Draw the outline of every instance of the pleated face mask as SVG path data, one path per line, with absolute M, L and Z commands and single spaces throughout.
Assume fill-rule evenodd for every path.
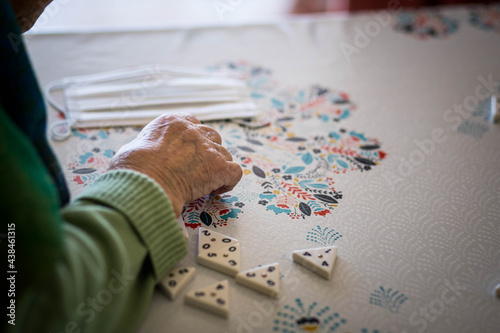
M 98 74 L 65 78 L 47 85 L 45 93 L 49 104 L 64 114 L 66 120 L 53 123 L 51 129 L 52 137 L 57 140 L 63 140 L 70 136 L 72 128 L 108 127 L 134 125 L 142 126 L 164 113 L 189 113 L 194 115 L 201 121 L 235 118 L 254 118 L 260 114 L 260 108 L 250 99 L 250 91 L 245 82 L 228 73 L 220 72 L 212 73 L 199 69 L 181 68 L 162 65 L 152 65 L 131 68 Z M 63 90 L 64 106 L 58 103 L 52 96 L 56 90 Z

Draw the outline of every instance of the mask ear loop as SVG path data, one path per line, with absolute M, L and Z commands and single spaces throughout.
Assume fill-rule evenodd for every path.
M 51 94 L 53 90 L 58 90 L 63 89 L 65 85 L 62 81 L 55 81 L 48 84 L 45 89 L 45 94 L 48 104 L 64 115 L 65 119 L 63 120 L 53 122 L 50 126 L 49 130 L 51 134 L 51 138 L 56 141 L 63 141 L 68 139 L 71 135 L 71 127 L 72 123 L 69 117 L 69 113 L 66 111 L 65 107 L 61 106 L 58 102 L 54 100 Z

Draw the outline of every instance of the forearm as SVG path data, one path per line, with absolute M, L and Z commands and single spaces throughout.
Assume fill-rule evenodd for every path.
M 0 29 L 3 33 L 0 39 L 0 63 L 6 87 L 0 95 L 0 221 L 3 229 L 1 233 L 6 234 L 10 225 L 15 225 L 15 296 L 8 301 L 15 300 L 16 308 L 15 326 L 6 323 L 8 317 L 4 316 L 3 327 L 20 332 L 102 332 L 129 331 L 135 328 L 146 308 L 154 286 L 167 270 L 187 253 L 186 243 L 177 225 L 170 202 L 163 189 L 149 178 L 130 171 L 109 172 L 88 187 L 82 197 L 60 212 L 60 204 L 66 202 L 66 189 L 58 191 L 54 183 L 60 175 L 53 166 L 56 162 L 45 141 L 40 139 L 45 133 L 45 113 L 44 104 L 21 40 L 13 44 L 10 35 L 19 36 L 20 32 L 9 1 L 0 1 Z M 30 1 L 13 1 L 18 20 L 26 21 L 28 26 L 34 22 L 22 19 L 42 12 L 17 6 L 31 2 Z M 0 242 L 3 253 L 7 253 L 7 242 Z M 161 165 L 141 160 L 141 164 Z M 38 1 L 41 7 L 51 1 Z M 3 288 L 7 281 L 4 277 L 1 282 Z
M 156 282 L 161 279 L 168 269 L 184 256 L 187 250 L 185 241 L 178 227 L 169 201 L 158 186 L 145 176 L 129 171 L 117 171 L 100 178 L 82 196 L 62 211 L 63 225 L 63 252 L 53 271 L 46 280 L 39 284 L 33 284 L 24 294 L 18 309 L 15 331 L 30 332 L 34 331 L 57 332 L 101 332 L 130 331 L 136 328 L 149 303 Z

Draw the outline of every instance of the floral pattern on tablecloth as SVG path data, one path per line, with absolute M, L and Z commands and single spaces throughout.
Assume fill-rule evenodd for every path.
M 315 216 L 323 217 L 331 214 L 343 197 L 342 191 L 335 185 L 335 177 L 350 172 L 366 172 L 377 166 L 385 156 L 379 141 L 360 132 L 341 127 L 340 123 L 351 115 L 356 109 L 348 94 L 342 91 L 319 85 L 298 89 L 281 89 L 273 79 L 270 70 L 242 62 L 229 62 L 218 66 L 210 67 L 208 71 L 230 70 L 247 82 L 252 92 L 252 99 L 265 111 L 263 117 L 267 126 L 254 127 L 244 126 L 237 122 L 223 121 L 208 123 L 222 134 L 224 145 L 243 168 L 244 176 L 241 182 L 232 192 L 219 196 L 205 196 L 185 206 L 182 215 L 186 226 L 194 229 L 202 225 L 217 227 L 226 226 L 230 220 L 239 218 L 249 203 L 278 215 L 286 215 L 291 219 L 303 219 Z M 72 140 L 85 147 L 66 165 L 73 186 L 85 186 L 107 170 L 110 160 L 119 147 L 136 136 L 140 128 L 121 127 L 93 130 L 73 130 Z
M 333 246 L 335 242 L 343 236 L 334 229 L 329 227 L 321 227 L 319 225 L 307 232 L 306 240 L 316 243 L 324 247 L 329 246 Z
M 487 98 L 478 101 L 470 115 L 467 119 L 463 119 L 461 123 L 458 125 L 457 130 L 458 133 L 469 135 L 474 137 L 477 139 L 481 139 L 483 136 L 489 129 L 492 122 L 491 102 L 491 98 Z
M 469 21 L 471 25 L 482 30 L 487 31 L 493 31 L 500 34 L 500 5 L 492 5 L 488 6 L 480 7 L 473 9 L 469 12 Z
M 106 172 L 111 159 L 124 141 L 129 141 L 135 137 L 140 130 L 140 127 L 112 127 L 114 128 L 90 129 L 72 129 L 72 137 L 70 138 L 72 145 L 66 145 L 67 148 L 72 147 L 71 151 L 66 154 L 69 159 L 66 164 L 66 174 L 70 187 L 74 188 L 78 188 L 76 192 L 80 191 L 84 187 L 90 184 L 100 175 Z
M 459 25 L 458 21 L 434 10 L 422 10 L 418 11 L 410 11 L 402 13 L 396 16 L 393 27 L 395 31 L 402 32 L 406 34 L 411 35 L 421 40 L 444 38 L 454 33 L 458 30 Z
M 229 218 L 238 218 L 247 204 L 257 204 L 277 215 L 286 215 L 293 219 L 303 219 L 315 216 L 328 216 L 337 207 L 343 196 L 342 192 L 336 188 L 334 177 L 352 171 L 367 172 L 380 163 L 386 155 L 377 139 L 367 137 L 362 133 L 344 128 L 338 124 L 357 109 L 345 92 L 318 85 L 314 85 L 303 89 L 279 89 L 273 80 L 269 70 L 251 66 L 245 63 L 229 63 L 221 65 L 218 69 L 229 69 L 239 73 L 242 78 L 246 79 L 253 91 L 252 95 L 255 101 L 264 108 L 269 119 L 269 126 L 258 128 L 245 127 L 233 122 L 224 122 L 212 123 L 213 127 L 220 132 L 224 140 L 224 144 L 243 169 L 244 174 L 243 181 L 229 194 L 214 199 L 208 196 L 186 206 L 183 216 L 187 226 L 195 228 L 201 225 L 225 226 Z
M 313 302 L 310 304 L 305 303 L 301 298 L 296 298 L 294 305 L 284 305 L 282 309 L 276 313 L 276 317 L 273 323 L 273 331 L 286 333 L 293 332 L 334 332 L 342 326 L 346 324 L 347 320 L 341 316 L 338 312 L 336 312 L 328 305 L 321 305 L 317 302 Z
M 370 294 L 369 303 L 373 305 L 378 306 L 385 309 L 391 313 L 399 313 L 400 307 L 408 300 L 407 296 L 399 291 L 392 288 L 385 288 L 382 286 L 376 289 Z

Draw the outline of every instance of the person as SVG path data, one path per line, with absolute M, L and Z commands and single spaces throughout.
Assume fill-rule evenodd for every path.
M 127 332 L 136 330 L 149 304 L 155 286 L 164 276 L 187 252 L 187 245 L 177 223 L 184 204 L 207 194 L 220 194 L 231 190 L 242 177 L 242 170 L 223 146 L 219 134 L 190 115 L 163 115 L 149 123 L 133 141 L 119 149 L 111 161 L 108 172 L 101 176 L 78 197 L 70 202 L 68 192 L 59 165 L 46 140 L 46 116 L 43 100 L 23 45 L 16 36 L 33 25 L 34 21 L 50 1 L 30 0 L 0 0 L 0 63 L 2 83 L 0 94 L 0 209 L 3 237 L 1 243 L 5 277 L 2 281 L 2 293 L 8 295 L 2 332 Z

